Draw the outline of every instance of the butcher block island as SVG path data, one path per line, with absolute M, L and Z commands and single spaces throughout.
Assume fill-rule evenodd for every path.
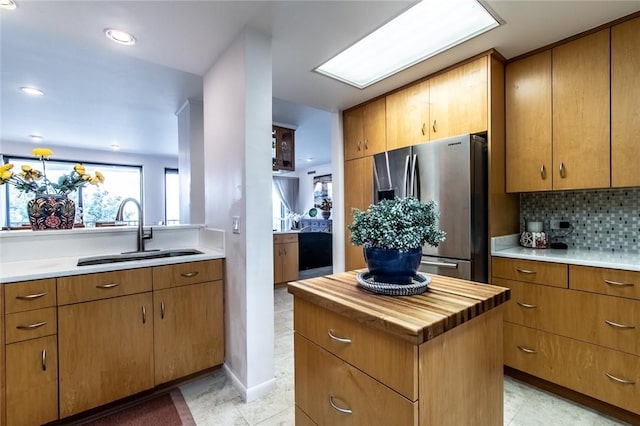
M 329 424 L 367 425 L 451 425 L 470 424 L 503 425 L 503 353 L 502 304 L 510 298 L 510 289 L 430 274 L 431 281 L 427 292 L 413 296 L 386 296 L 370 293 L 357 286 L 356 271 L 288 283 L 288 290 L 294 297 L 294 331 L 296 425 Z

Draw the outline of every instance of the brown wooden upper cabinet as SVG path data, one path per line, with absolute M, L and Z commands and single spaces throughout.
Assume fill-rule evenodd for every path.
M 484 56 L 436 76 L 429 80 L 430 115 L 429 140 L 433 140 L 468 133 L 475 133 L 486 131 L 488 126 L 488 56 Z
M 277 126 L 272 126 L 272 170 L 282 170 L 295 171 L 295 130 Z
M 343 116 L 344 122 L 344 150 L 345 160 L 347 160 L 369 156 L 385 151 L 386 147 L 386 104 L 385 97 L 356 108 L 345 111 Z
M 423 81 L 403 89 L 391 94 L 386 97 L 386 146 L 388 150 L 414 145 L 429 140 L 429 128 L 430 124 L 429 109 L 429 81 Z
M 637 163 L 640 156 L 640 144 L 637 140 L 640 130 L 640 84 L 638 84 L 638 70 L 640 70 L 640 17 L 612 27 L 611 34 L 611 187 L 617 187 L 640 186 L 640 168 Z

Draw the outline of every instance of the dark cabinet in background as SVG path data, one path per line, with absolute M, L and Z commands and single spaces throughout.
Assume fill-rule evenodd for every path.
M 291 171 L 295 170 L 295 130 L 277 126 L 272 126 L 272 170 L 287 170 Z

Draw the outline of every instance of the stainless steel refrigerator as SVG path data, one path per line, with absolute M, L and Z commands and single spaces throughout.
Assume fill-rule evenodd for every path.
M 467 134 L 428 142 L 375 155 L 374 160 L 374 202 L 387 198 L 414 196 L 422 201 L 433 200 L 437 203 L 439 214 L 439 227 L 446 232 L 446 240 L 437 247 L 424 246 L 420 271 L 466 279 L 484 283 L 488 282 L 488 227 L 487 204 L 488 193 L 487 140 L 480 136 Z

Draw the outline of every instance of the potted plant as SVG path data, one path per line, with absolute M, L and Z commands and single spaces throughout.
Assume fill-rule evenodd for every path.
M 413 197 L 397 198 L 390 200 L 383 200 L 376 204 L 372 204 L 364 211 L 353 209 L 353 223 L 347 227 L 351 232 L 351 242 L 356 245 L 362 245 L 365 259 L 370 273 L 376 282 L 399 284 L 406 284 L 411 282 L 417 271 L 422 255 L 422 247 L 426 244 L 436 247 L 445 240 L 445 233 L 437 227 L 438 214 L 435 201 L 421 202 Z
M 316 204 L 315 207 L 319 208 L 322 212 L 322 216 L 325 220 L 329 218 L 331 213 L 332 203 L 328 198 L 324 198 L 320 204 Z
M 8 184 L 12 185 L 23 194 L 33 194 L 34 198 L 28 201 L 27 206 L 30 223 L 33 230 L 52 229 L 69 229 L 73 227 L 75 220 L 75 202 L 67 197 L 68 194 L 87 184 L 97 185 L 105 181 L 101 172 L 96 171 L 94 176 L 87 174 L 84 165 L 76 163 L 70 173 L 61 175 L 55 182 L 47 179 L 45 161 L 54 154 L 49 148 L 34 148 L 31 153 L 42 162 L 42 172 L 27 165 L 22 165 L 19 173 L 13 171 L 14 164 L 8 163 L 0 166 L 0 185 Z

